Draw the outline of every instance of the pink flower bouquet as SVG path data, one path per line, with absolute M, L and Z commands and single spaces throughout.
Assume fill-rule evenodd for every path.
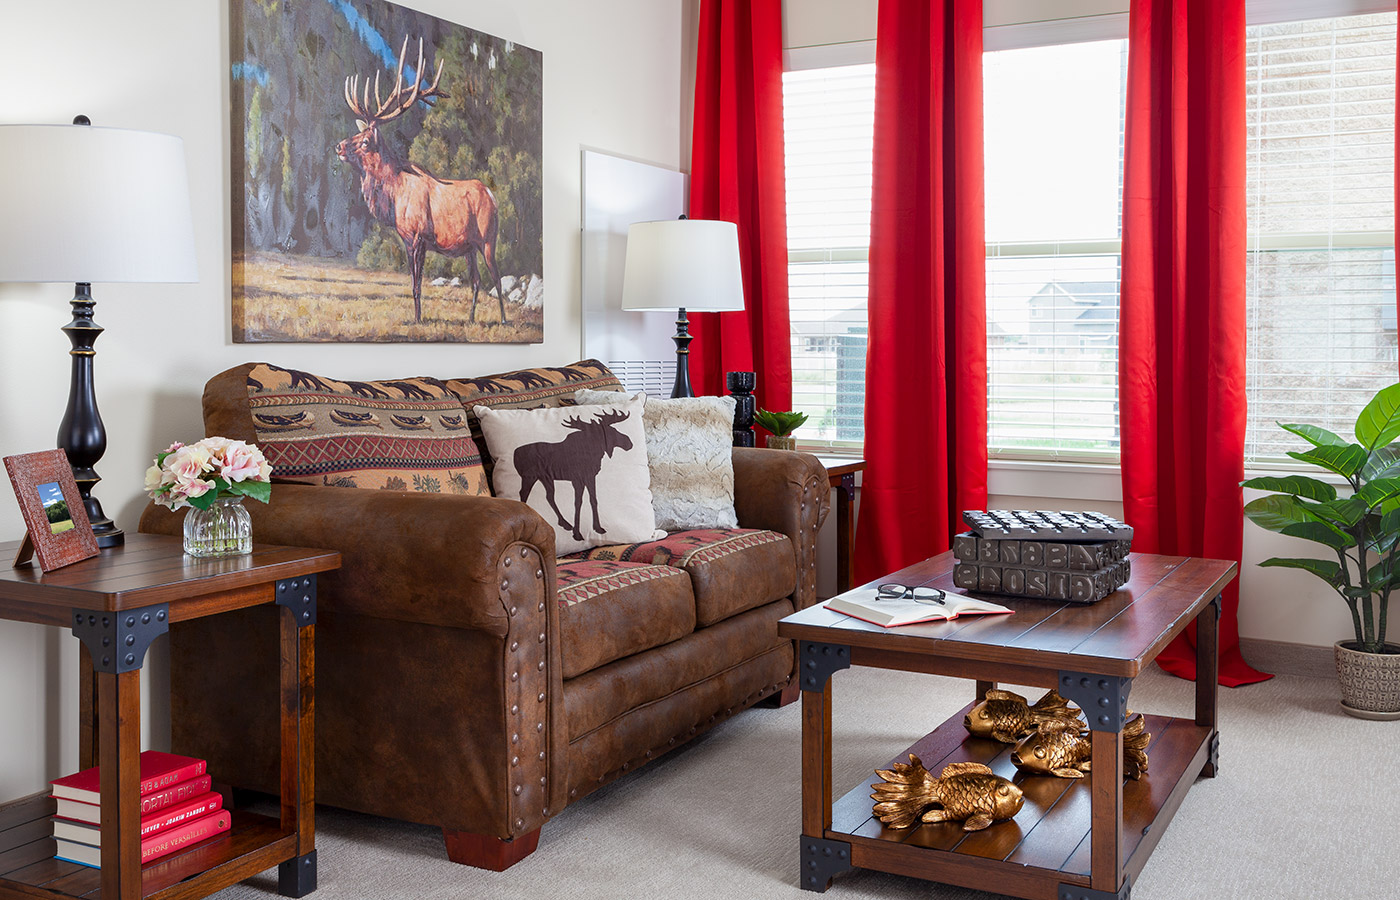
M 145 476 L 145 490 L 156 503 L 174 510 L 189 506 L 207 510 L 216 500 L 233 497 L 250 497 L 265 503 L 269 501 L 271 489 L 270 477 L 271 467 L 256 445 L 221 437 L 208 437 L 189 445 L 177 442 L 158 454 Z

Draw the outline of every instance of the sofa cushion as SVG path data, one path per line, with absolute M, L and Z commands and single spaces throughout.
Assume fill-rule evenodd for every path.
M 668 532 L 704 528 L 736 528 L 738 524 L 734 503 L 734 479 L 732 456 L 735 399 L 731 397 L 697 397 L 663 398 L 646 395 L 643 419 L 648 448 L 648 460 L 657 528 Z M 609 392 L 579 389 L 574 398 L 580 405 L 608 402 Z
M 557 596 L 560 607 L 561 658 L 564 678 L 571 678 L 604 664 L 678 639 L 692 632 L 695 626 L 695 610 L 690 581 L 684 572 L 671 566 L 607 560 L 561 560 L 557 566 Z
M 797 584 L 795 555 L 789 537 L 777 532 L 753 529 L 704 529 L 678 532 L 658 540 L 629 544 L 598 546 L 569 555 L 567 559 L 614 560 L 674 566 L 683 569 L 690 575 L 695 596 L 697 625 L 703 627 L 792 594 Z
M 444 385 L 458 397 L 463 407 L 470 411 L 473 406 L 481 405 L 496 409 L 521 409 L 573 405 L 574 391 L 583 388 L 615 392 L 623 390 L 622 384 L 603 363 L 595 359 L 587 359 L 562 367 L 541 367 L 470 378 L 456 378 L 445 381 Z M 477 418 L 472 415 L 469 420 L 472 435 L 480 447 L 483 442 Z M 488 448 L 483 448 L 483 462 L 489 479 L 492 473 L 493 461 Z
M 696 686 L 718 680 L 748 661 L 776 651 L 784 655 L 785 660 L 766 687 L 781 688 L 781 683 L 792 671 L 792 641 L 777 636 L 777 621 L 794 611 L 791 602 L 783 600 L 738 615 L 688 636 L 685 640 L 655 648 L 643 654 L 624 657 L 563 682 L 568 739 L 572 744 L 600 730 L 609 731 L 608 725 Z M 677 723 L 673 722 L 644 739 L 629 742 L 616 735 L 614 753 L 629 758 L 676 734 Z M 703 704 L 695 704 L 688 710 L 675 711 L 690 718 L 682 724 L 705 729 L 708 716 L 702 713 Z
M 457 397 L 434 378 L 417 378 L 369 382 L 341 381 L 262 363 L 251 366 L 246 375 L 247 402 L 257 443 L 273 467 L 273 480 L 333 486 L 479 495 L 489 491 L 477 446 Z
M 562 554 L 619 540 L 627 541 L 648 540 L 664 534 L 655 528 L 642 417 L 642 399 L 613 394 L 622 401 L 614 404 L 580 407 L 499 410 L 475 406 L 487 443 L 496 459 L 493 481 L 494 496 L 522 500 L 555 527 L 557 553 Z

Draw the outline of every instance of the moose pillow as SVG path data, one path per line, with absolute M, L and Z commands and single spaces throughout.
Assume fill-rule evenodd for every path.
M 630 398 L 620 395 L 617 403 L 522 410 L 498 410 L 480 405 L 472 407 L 479 420 L 489 452 L 495 460 L 494 495 L 523 501 L 555 527 L 558 556 L 595 546 L 644 542 L 666 536 L 656 529 L 642 416 L 645 394 Z

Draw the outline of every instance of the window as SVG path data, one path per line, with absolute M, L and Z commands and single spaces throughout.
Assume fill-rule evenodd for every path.
M 789 72 L 784 75 L 786 171 L 794 409 L 807 413 L 810 419 L 803 429 L 803 442 L 858 447 L 864 438 L 864 379 L 868 325 L 866 316 L 873 134 L 874 70 L 873 64 Z
M 1348 437 L 1360 408 L 1380 388 L 1397 380 L 1393 193 L 1396 15 L 1390 13 L 1253 26 L 1248 29 L 1248 262 L 1247 461 L 1279 458 L 1300 443 L 1275 425 L 1278 421 L 1312 423 Z
M 986 165 L 989 448 L 993 456 L 1117 459 L 1119 439 L 1117 424 L 1117 351 L 1123 115 L 1127 41 L 1113 40 L 989 52 L 984 55 L 984 104 Z
M 1249 25 L 1247 30 L 1248 226 L 1247 461 L 1275 460 L 1297 445 L 1274 422 L 1307 421 L 1347 435 L 1362 404 L 1398 374 L 1393 194 L 1396 14 L 1385 13 Z M 1117 460 L 1117 344 L 1123 129 L 1128 42 L 1113 40 L 991 51 L 984 55 L 986 152 L 989 449 L 994 457 Z M 812 416 L 806 433 L 838 446 L 862 441 L 870 179 L 874 94 L 873 65 L 792 71 L 784 75 L 795 407 Z

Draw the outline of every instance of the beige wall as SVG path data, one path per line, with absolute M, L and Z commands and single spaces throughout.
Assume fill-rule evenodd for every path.
M 527 364 L 561 364 L 577 359 L 580 351 L 579 287 L 580 149 L 586 146 L 673 168 L 681 167 L 682 69 L 682 8 L 695 0 L 409 0 L 405 5 L 537 48 L 544 57 L 545 344 L 537 345 L 233 345 L 230 340 L 227 5 L 216 0 L 47 0 L 41 3 L 6 3 L 0 33 L 0 59 L 6 87 L 0 122 L 65 123 L 81 111 L 97 124 L 169 132 L 185 139 L 201 282 L 191 285 L 94 285 L 97 321 L 107 330 L 97 345 L 96 382 L 110 447 L 98 468 L 105 479 L 97 494 L 121 526 L 134 531 L 142 504 L 141 477 L 157 447 L 202 434 L 199 399 L 205 379 L 224 368 L 252 358 L 360 379 L 424 373 L 442 375 L 485 373 Z M 76 640 L 58 630 L 0 622 L 0 798 L 31 792 L 75 763 Z M 68 343 L 58 328 L 67 321 L 72 285 L 0 285 L 0 456 L 51 448 L 68 393 Z M 19 538 L 23 526 L 14 501 L 0 498 L 0 536 Z M 151 740 L 164 742 L 164 711 L 158 703 L 147 723 Z M 159 683 L 163 669 L 159 646 L 147 672 Z

